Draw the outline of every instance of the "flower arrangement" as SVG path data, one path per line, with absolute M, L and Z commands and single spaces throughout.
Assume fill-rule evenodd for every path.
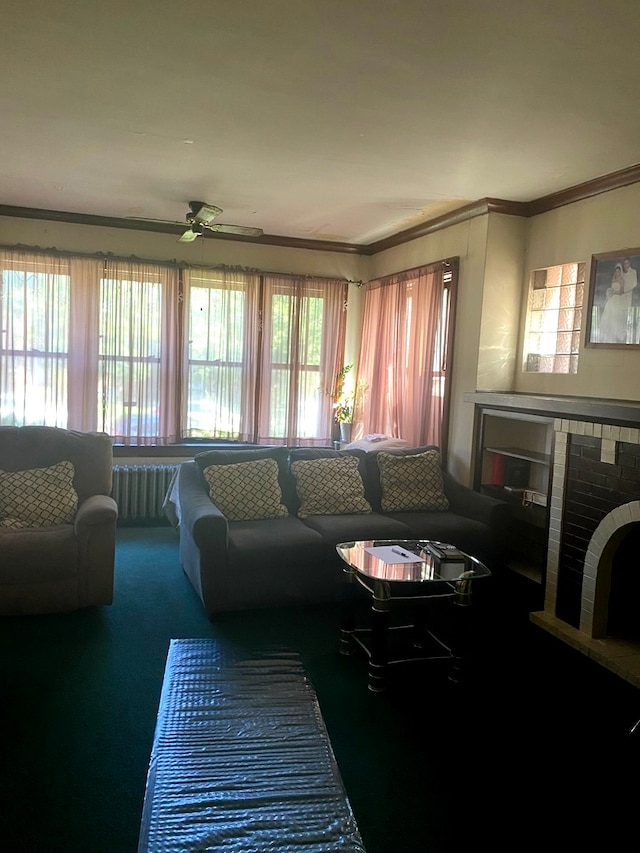
M 353 415 L 353 406 L 345 397 L 334 405 L 334 417 L 337 423 L 351 423 Z
M 349 364 L 344 366 L 339 372 L 336 379 L 334 394 L 334 402 L 333 406 L 334 412 L 334 418 L 337 423 L 351 423 L 353 418 L 354 392 L 349 392 L 345 393 L 344 389 L 345 377 L 351 370 L 353 365 Z

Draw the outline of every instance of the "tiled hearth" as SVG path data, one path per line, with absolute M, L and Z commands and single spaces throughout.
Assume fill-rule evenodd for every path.
M 629 635 L 634 639 L 620 639 L 607 635 L 612 569 L 617 548 L 627 533 L 640 525 L 640 402 L 493 392 L 476 392 L 465 397 L 478 405 L 514 412 L 544 415 L 554 419 L 554 445 L 549 517 L 549 534 L 544 592 L 544 610 L 530 614 L 531 621 L 635 686 L 640 687 L 640 600 L 638 604 L 638 629 Z M 634 558 L 632 569 L 640 570 Z

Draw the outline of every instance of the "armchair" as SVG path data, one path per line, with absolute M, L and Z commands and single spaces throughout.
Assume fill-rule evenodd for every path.
M 45 426 L 0 427 L 0 615 L 14 615 L 63 613 L 94 605 L 110 605 L 113 599 L 117 505 L 110 495 L 113 460 L 111 438 L 105 433 L 86 433 Z

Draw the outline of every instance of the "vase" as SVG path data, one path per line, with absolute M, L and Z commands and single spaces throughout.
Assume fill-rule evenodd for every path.
M 341 442 L 345 443 L 349 443 L 351 440 L 352 423 L 340 422 L 340 436 Z

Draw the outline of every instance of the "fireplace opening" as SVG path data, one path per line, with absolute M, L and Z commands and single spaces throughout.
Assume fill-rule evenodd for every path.
M 640 524 L 636 523 L 630 526 L 619 543 L 612 558 L 608 613 L 607 618 L 607 636 L 633 642 L 640 642 Z

